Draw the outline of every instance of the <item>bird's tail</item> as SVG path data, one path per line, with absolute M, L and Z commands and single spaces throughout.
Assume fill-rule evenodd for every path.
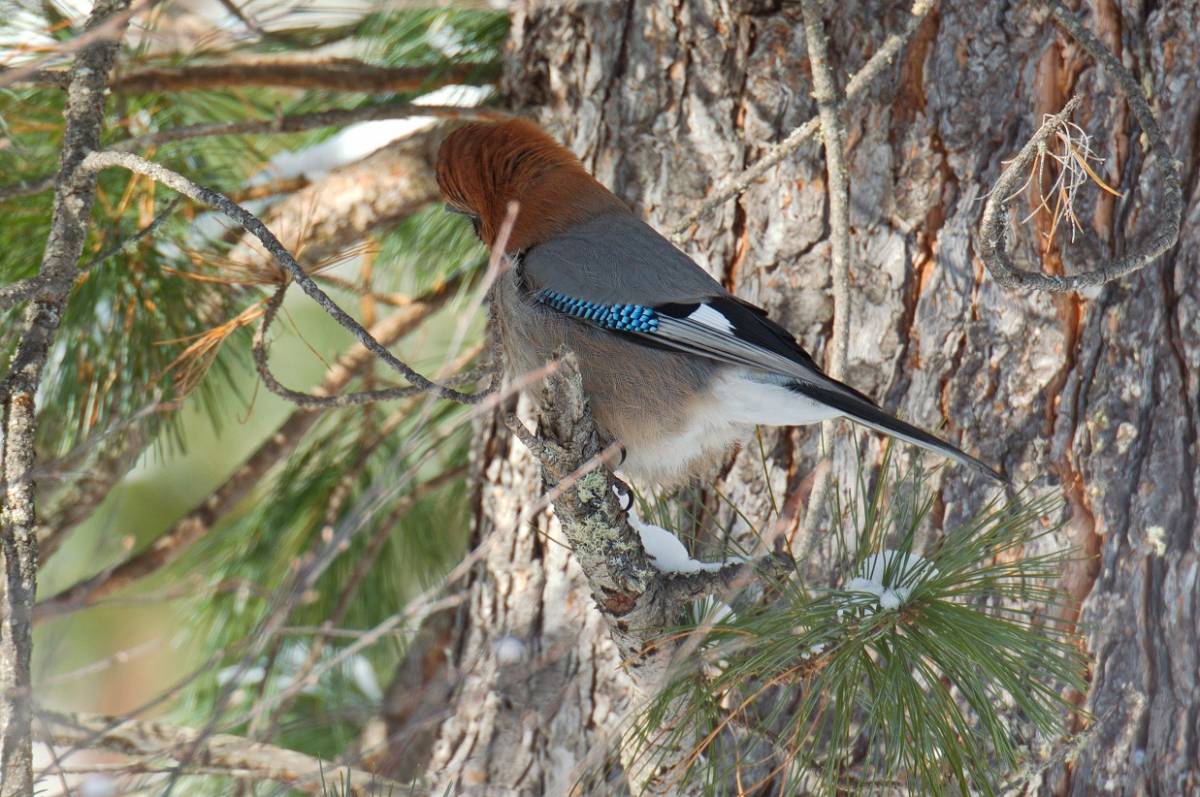
M 831 380 L 832 384 L 827 387 L 823 385 L 798 381 L 787 384 L 790 390 L 838 410 L 856 422 L 878 431 L 948 457 L 981 471 L 990 477 L 1002 482 L 1008 482 L 1007 478 L 991 467 L 953 445 L 917 427 L 889 415 L 864 396 Z

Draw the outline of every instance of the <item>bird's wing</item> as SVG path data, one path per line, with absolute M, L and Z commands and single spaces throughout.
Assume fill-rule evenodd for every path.
M 958 459 L 1002 480 L 1000 473 L 943 440 L 884 412 L 868 396 L 825 374 L 788 331 L 769 319 L 763 310 L 732 295 L 690 259 L 636 217 L 614 214 L 577 225 L 564 234 L 524 252 L 519 262 L 521 285 L 533 298 L 548 307 L 593 326 L 655 346 L 689 353 L 725 363 L 781 376 L 789 389 L 833 408 L 866 425 Z
M 729 294 L 724 287 L 657 232 L 631 214 L 608 214 L 571 227 L 564 233 L 525 252 L 520 258 L 521 280 L 529 294 L 550 307 L 598 327 L 636 336 L 646 343 L 696 354 L 716 360 L 781 375 L 870 402 L 866 396 L 826 376 L 788 331 L 771 321 L 764 311 Z

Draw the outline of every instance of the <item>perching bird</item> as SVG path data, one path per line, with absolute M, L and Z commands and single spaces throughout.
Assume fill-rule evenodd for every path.
M 481 241 L 490 248 L 496 244 L 511 201 L 519 208 L 504 247 L 514 265 L 498 279 L 492 303 L 509 369 L 516 375 L 540 368 L 565 344 L 577 357 L 584 387 L 598 427 L 626 450 L 620 469 L 630 476 L 667 484 L 697 472 L 751 433 L 755 425 L 801 426 L 840 416 L 975 467 L 1000 480 L 999 473 L 945 441 L 885 413 L 864 394 L 827 376 L 793 337 L 757 307 L 734 296 L 693 261 L 634 214 L 588 172 L 573 154 L 529 121 L 466 124 L 447 136 L 438 154 L 437 178 L 449 209 L 469 216 Z

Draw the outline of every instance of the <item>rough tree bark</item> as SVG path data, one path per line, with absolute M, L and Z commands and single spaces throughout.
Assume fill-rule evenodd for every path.
M 852 228 L 850 343 L 846 379 L 903 416 L 936 429 L 1040 491 L 1059 491 L 1067 498 L 1065 531 L 1054 542 L 1086 554 L 1063 577 L 1095 663 L 1082 704 L 1104 720 L 1071 764 L 1056 763 L 1025 789 L 1037 794 L 1186 794 L 1200 791 L 1200 545 L 1197 538 L 1197 410 L 1200 403 L 1200 229 L 1195 193 L 1200 146 L 1200 8 L 1190 2 L 1139 3 L 1092 0 L 1077 9 L 1147 90 L 1184 178 L 1183 238 L 1160 262 L 1084 296 L 1018 293 L 987 278 L 977 255 L 981 197 L 1047 113 L 1057 112 L 1075 91 L 1085 97 L 1076 117 L 1108 159 L 1101 173 L 1127 197 L 1089 200 L 1081 217 L 1117 255 L 1158 215 L 1162 170 L 1137 144 L 1140 131 L 1111 79 L 1031 4 L 942 3 L 924 22 L 902 56 L 846 117 Z M 504 85 L 512 110 L 534 114 L 660 230 L 670 230 L 716 188 L 815 112 L 798 4 L 773 0 L 616 0 L 566 4 L 557 1 L 516 4 Z M 422 716 L 425 746 L 405 766 L 466 793 L 559 794 L 616 732 L 631 690 L 580 574 L 548 517 L 516 529 L 508 522 L 539 495 L 537 466 L 500 423 L 480 428 L 476 538 L 492 540 L 458 616 L 415 647 L 427 667 L 407 667 L 392 690 L 411 701 L 390 717 L 397 733 Z M 827 207 L 820 147 L 814 141 L 695 225 L 683 248 L 739 295 L 764 305 L 820 359 L 831 317 Z M 769 518 L 769 480 L 790 524 L 798 523 L 817 457 L 816 429 L 765 431 L 766 474 L 755 449 L 739 453 L 712 483 L 751 518 Z M 901 22 L 905 3 L 846 0 L 828 25 L 832 61 L 845 80 Z M 936 521 L 947 529 L 986 500 L 992 487 L 958 467 L 939 473 Z M 1051 274 L 1088 269 L 1080 250 L 1042 241 L 1050 222 L 1039 218 L 1025 225 L 1014 256 Z M 858 455 L 879 457 L 880 443 L 842 426 L 835 438 L 834 474 L 845 479 Z M 413 711 L 412 693 L 441 683 L 429 712 Z M 712 488 L 701 499 L 722 512 Z

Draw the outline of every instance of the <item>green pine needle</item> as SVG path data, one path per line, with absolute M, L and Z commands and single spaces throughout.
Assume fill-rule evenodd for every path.
M 885 466 L 889 477 L 834 501 L 837 557 L 833 582 L 808 589 L 795 578 L 775 586 L 779 597 L 765 606 L 703 607 L 690 631 L 701 635 L 698 656 L 691 656 L 633 726 L 627 740 L 641 756 L 661 756 L 664 749 L 685 750 L 682 767 L 669 775 L 683 782 L 705 782 L 718 794 L 736 782 L 748 793 L 772 783 L 773 793 L 854 793 L 903 788 L 921 794 L 994 793 L 996 783 L 1020 766 L 1031 731 L 1055 738 L 1065 733 L 1065 718 L 1075 709 L 1064 694 L 1084 688 L 1085 661 L 1079 639 L 1065 620 L 1064 597 L 1053 587 L 1069 555 L 1032 553 L 1056 528 L 1043 522 L 1059 507 L 1059 499 L 998 499 L 940 538 L 927 529 L 933 496 L 919 468 L 902 475 Z

